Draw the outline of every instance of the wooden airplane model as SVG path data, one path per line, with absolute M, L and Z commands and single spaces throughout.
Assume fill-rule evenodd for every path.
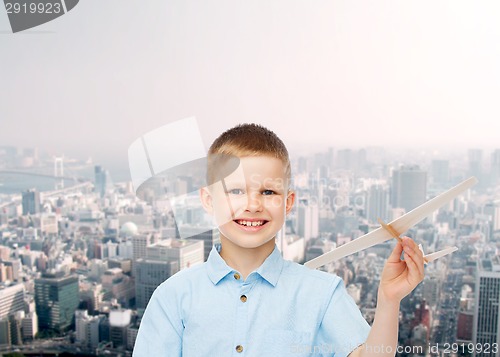
M 379 219 L 380 227 L 364 235 L 311 260 L 303 264 L 310 268 L 315 269 L 329 263 L 368 248 L 392 238 L 400 239 L 400 235 L 428 216 L 434 211 L 450 201 L 471 187 L 478 182 L 475 177 L 471 177 L 458 185 L 426 202 L 400 217 L 387 224 Z M 424 258 L 427 263 L 456 251 L 458 247 L 448 247 L 440 251 L 425 255 Z

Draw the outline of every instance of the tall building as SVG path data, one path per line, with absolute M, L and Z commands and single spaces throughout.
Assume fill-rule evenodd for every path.
M 483 153 L 481 149 L 469 149 L 468 152 L 468 174 L 471 176 L 475 176 L 479 178 L 482 176 L 482 157 Z
M 62 331 L 68 329 L 73 323 L 74 313 L 79 304 L 79 297 L 78 278 L 76 275 L 64 276 L 52 274 L 47 274 L 35 280 L 35 296 L 36 310 L 39 320 L 39 328 L 51 329 L 57 331 Z
M 45 234 L 57 234 L 58 232 L 58 220 L 56 214 L 50 213 L 45 213 L 41 215 L 40 220 L 40 231 Z
M 127 329 L 131 323 L 131 310 L 111 310 L 109 317 L 109 328 L 110 340 L 113 344 L 113 346 L 127 346 Z
M 99 328 L 100 316 L 89 316 L 86 310 L 75 310 L 75 325 L 76 339 L 85 350 L 94 352 L 98 346 L 99 342 Z
M 440 286 L 439 281 L 435 274 L 426 274 L 423 281 L 422 286 L 422 293 L 423 297 L 431 306 L 435 306 L 438 303 L 439 299 Z
M 153 245 L 147 247 L 147 251 L 146 255 L 147 259 L 161 261 L 173 261 L 178 262 L 178 266 L 180 270 L 199 264 L 203 263 L 204 259 L 204 246 L 203 241 L 187 239 L 181 239 L 183 240 L 169 238 L 162 240 Z
M 431 167 L 431 179 L 433 184 L 440 186 L 448 186 L 450 178 L 449 160 L 432 160 Z
M 491 183 L 494 185 L 500 184 L 500 149 L 495 149 L 491 155 L 491 169 L 490 167 Z
M 130 324 L 127 328 L 127 349 L 129 350 L 133 350 L 134 345 L 137 338 L 139 326 Z
M 22 311 L 18 311 L 14 314 L 9 315 L 10 327 L 10 332 L 11 344 L 16 345 L 21 345 L 23 344 L 22 337 L 22 320 L 24 317 L 24 311 L 20 310 Z
M 302 157 L 302 156 L 297 159 L 297 173 L 303 173 L 309 171 L 308 169 L 310 165 L 309 166 L 308 160 L 306 157 Z M 333 158 L 332 161 L 333 163 Z
M 108 181 L 108 172 L 98 165 L 97 164 L 94 168 L 95 178 L 95 192 L 98 193 L 100 197 L 104 197 L 106 193 L 107 188 L 109 184 Z
M 104 300 L 108 300 L 114 298 L 123 306 L 129 307 L 132 301 L 135 296 L 135 289 L 134 280 L 130 276 L 123 274 L 122 269 L 118 268 L 112 268 L 105 271 L 101 278 L 102 286 L 104 291 L 105 291 L 103 296 Z
M 118 249 L 118 253 L 119 257 L 132 260 L 133 256 L 133 246 L 132 241 L 128 240 L 127 241 L 123 241 L 119 242 Z
M 345 169 L 352 170 L 355 165 L 355 153 L 350 149 L 342 149 L 337 151 L 337 157 L 336 161 L 335 166 L 338 169 Z
M 11 249 L 8 247 L 4 246 L 0 246 L 0 260 L 8 260 L 10 259 Z
M 393 208 L 403 208 L 407 212 L 425 202 L 427 191 L 427 172 L 420 169 L 420 167 L 416 165 L 412 166 L 403 166 L 399 169 L 393 171 L 392 182 L 392 189 L 391 204 Z
M 149 233 L 145 233 L 132 236 L 132 249 L 133 261 L 136 261 L 137 259 L 146 257 L 146 248 L 151 245 L 157 243 L 160 239 L 159 234 L 155 232 L 151 232 Z
M 496 202 L 492 201 L 488 201 L 490 202 L 486 202 L 483 208 L 483 213 L 489 217 L 491 224 L 491 231 L 495 231 L 500 230 L 500 204 Z
M 334 232 L 339 235 L 347 237 L 352 237 L 359 228 L 359 218 L 353 210 L 348 209 L 344 209 L 337 214 L 334 219 L 334 223 L 335 227 Z M 339 243 L 339 241 L 336 242 Z
M 145 308 L 152 294 L 158 285 L 180 270 L 195 265 L 203 263 L 204 259 L 204 248 L 203 241 L 189 240 L 165 239 L 147 248 L 147 257 L 139 259 L 136 263 L 136 306 L 140 309 Z
M 457 342 L 462 342 L 466 343 L 472 341 L 473 330 L 473 326 L 474 314 L 470 311 L 461 311 L 458 313 L 457 324 Z
M 316 238 L 319 233 L 319 212 L 318 205 L 310 203 L 308 199 L 300 199 L 298 203 L 297 212 L 297 226 L 296 230 L 298 235 L 304 238 L 306 242 L 312 238 Z
M 178 271 L 178 262 L 174 261 L 163 261 L 153 260 L 145 258 L 140 258 L 136 264 L 136 277 L 135 281 L 136 293 L 136 307 L 139 309 L 144 309 L 147 305 L 155 289 L 163 282 Z
M 130 259 L 123 258 L 119 257 L 111 259 L 108 259 L 108 268 L 119 268 L 126 274 L 131 272 L 132 270 L 132 260 Z
M 14 313 L 18 311 L 24 310 L 24 300 L 25 290 L 23 284 L 18 284 L 7 286 L 0 284 L 0 319 L 5 318 Z
M 4 317 L 6 318 L 0 318 L 0 346 L 10 346 L 11 344 L 11 337 L 10 330 L 11 332 L 9 317 Z
M 27 313 L 23 319 L 22 320 L 22 334 L 24 339 L 34 339 L 38 332 L 38 316 L 37 316 L 35 311 L 30 311 L 32 312 Z
M 389 191 L 387 187 L 384 185 L 375 184 L 370 186 L 367 193 L 366 212 L 366 217 L 371 223 L 376 223 L 378 218 L 383 218 L 388 216 Z
M 190 240 L 200 240 L 204 242 L 204 260 L 206 261 L 212 248 L 214 244 L 220 243 L 220 238 L 218 230 L 214 230 L 207 227 L 206 231 L 199 233 L 200 229 L 196 227 L 192 227 L 192 231 L 189 226 L 184 226 L 183 231 L 186 237 L 189 237 Z
M 40 213 L 41 209 L 40 204 L 40 194 L 36 189 L 32 189 L 30 190 L 26 190 L 28 191 L 22 193 L 22 207 L 23 215 L 34 214 Z
M 500 257 L 497 256 L 493 259 L 482 259 L 477 263 L 476 282 L 476 289 L 473 334 L 473 342 L 482 346 L 497 344 L 500 345 Z M 488 353 L 476 351 L 474 355 L 480 357 L 485 356 L 500 356 L 500 350 L 495 353 Z
M 337 151 L 337 156 L 335 166 L 338 169 L 346 170 L 357 171 L 364 169 L 366 165 L 367 157 L 367 153 L 365 149 L 356 150 L 346 149 L 342 149 Z
M 0 260 L 0 282 L 18 282 L 20 278 L 20 274 L 19 274 L 21 267 L 21 263 L 19 259 L 14 259 L 10 260 L 3 260 L 5 261 Z
M 79 283 L 79 291 L 80 301 L 86 304 L 87 311 L 93 313 L 99 310 L 102 302 L 104 293 L 102 284 L 97 284 L 99 283 L 93 282 L 84 281 Z

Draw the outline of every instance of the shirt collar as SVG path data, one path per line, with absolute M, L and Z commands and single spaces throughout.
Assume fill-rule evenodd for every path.
M 255 272 L 275 287 L 278 281 L 284 264 L 284 260 L 281 255 L 281 253 L 275 244 L 273 252 L 269 255 L 263 263 Z M 223 259 L 219 254 L 221 246 L 219 243 L 213 246 L 211 251 L 207 260 L 207 272 L 210 279 L 214 285 L 218 284 L 225 276 L 234 271 Z
M 284 264 L 284 260 L 279 250 L 275 244 L 273 252 L 269 255 L 263 263 L 256 271 L 259 275 L 271 284 L 271 285 L 276 286 L 280 276 Z

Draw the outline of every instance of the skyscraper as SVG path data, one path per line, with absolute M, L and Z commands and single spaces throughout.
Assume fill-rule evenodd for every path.
M 449 160 L 432 160 L 431 169 L 431 174 L 432 184 L 439 186 L 448 186 L 450 178 Z
M 398 170 L 393 170 L 392 183 L 392 190 L 391 203 L 393 208 L 404 208 L 406 212 L 411 210 L 421 204 L 425 202 L 427 191 L 427 172 L 420 169 L 420 167 L 416 165 L 412 166 L 403 166 Z
M 473 343 L 484 347 L 488 343 L 491 347 L 495 343 L 500 345 L 500 257 L 497 256 L 493 259 L 481 259 L 478 263 L 476 278 L 476 289 L 474 318 L 473 335 Z M 486 351 L 477 352 L 473 355 L 478 357 L 487 356 L 500 356 L 500 351 L 497 350 L 496 354 L 492 352 L 490 347 L 489 353 L 485 353 Z
M 500 204 L 494 201 L 488 201 L 490 202 L 486 202 L 483 208 L 483 213 L 488 216 L 490 217 L 491 223 L 491 231 L 495 231 L 500 230 Z
M 136 278 L 135 282 L 136 288 L 136 307 L 139 309 L 144 309 L 147 305 L 154 291 L 160 284 L 178 271 L 178 262 L 174 261 L 161 261 L 144 258 L 140 258 L 136 263 Z
M 495 149 L 491 155 L 491 171 L 490 169 L 491 177 L 491 182 L 494 186 L 495 185 L 500 183 L 500 149 Z
M 311 238 L 315 238 L 318 236 L 319 222 L 319 210 L 317 204 L 311 204 L 308 199 L 300 199 L 298 203 L 297 214 L 297 232 L 299 236 L 304 238 L 307 243 Z
M 151 245 L 157 243 L 160 239 L 159 234 L 154 232 L 145 233 L 133 236 L 132 239 L 132 251 L 133 261 L 136 261 L 137 259 L 146 257 L 146 248 Z
M 375 223 L 377 222 L 377 218 L 382 218 L 387 217 L 388 213 L 388 199 L 389 195 L 388 188 L 384 185 L 374 184 L 369 187 L 367 194 L 366 213 L 366 217 L 370 222 Z
M 95 178 L 95 192 L 99 194 L 100 197 L 104 197 L 105 194 L 108 186 L 109 185 L 108 180 L 108 172 L 98 165 L 97 164 L 94 168 Z
M 72 325 L 75 311 L 79 304 L 78 278 L 76 275 L 66 276 L 62 276 L 62 274 L 46 274 L 41 278 L 35 279 L 35 295 L 36 311 L 39 318 L 39 327 L 58 331 L 62 331 L 68 329 Z
M 36 189 L 32 189 L 30 190 L 26 190 L 28 191 L 22 193 L 22 205 L 23 215 L 34 214 L 36 214 L 40 212 L 40 194 Z
M 481 149 L 469 149 L 468 152 L 468 174 L 471 176 L 475 176 L 479 178 L 482 176 L 482 157 L 483 153 Z
M 166 239 L 148 247 L 146 257 L 137 260 L 136 265 L 136 302 L 137 308 L 145 308 L 155 288 L 178 271 L 191 266 L 203 263 L 204 259 L 204 246 L 203 241 L 193 240 L 188 240 Z

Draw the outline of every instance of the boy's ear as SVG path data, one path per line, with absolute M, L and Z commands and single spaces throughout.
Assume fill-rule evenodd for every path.
M 208 187 L 204 187 L 200 188 L 200 199 L 203 207 L 207 213 L 212 214 L 213 212 L 212 198 L 209 190 Z
M 291 190 L 289 190 L 287 195 L 285 208 L 286 214 L 287 216 L 292 209 L 295 201 L 295 192 Z

